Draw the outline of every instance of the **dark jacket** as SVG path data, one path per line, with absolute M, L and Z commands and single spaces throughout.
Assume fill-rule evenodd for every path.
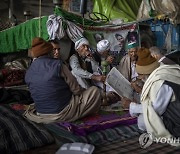
M 30 67 L 27 71 L 25 76 L 25 80 L 29 88 L 36 107 L 37 112 L 42 113 L 50 114 L 55 113 L 59 113 L 66 106 L 67 106 L 71 98 L 72 94 L 72 93 L 68 85 L 65 81 L 60 75 L 62 62 L 59 60 L 50 58 L 43 56 L 42 56 L 33 61 Z
M 175 101 L 171 102 L 169 102 L 169 105 L 168 105 L 166 110 L 164 114 L 163 115 L 163 121 L 165 126 L 174 137 L 180 137 L 180 85 L 178 84 L 173 83 L 171 82 L 165 81 L 164 85 L 165 84 L 166 84 L 170 86 L 172 88 L 175 95 Z

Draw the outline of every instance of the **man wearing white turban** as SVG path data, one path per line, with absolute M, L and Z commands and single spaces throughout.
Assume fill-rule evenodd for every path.
M 96 51 L 97 55 L 98 57 L 99 55 L 99 60 L 100 58 L 102 64 L 104 62 L 108 64 L 106 68 L 106 73 L 107 73 L 111 70 L 112 66 L 111 64 L 113 63 L 114 57 L 110 55 L 110 49 L 111 45 L 109 41 L 105 39 L 100 41 L 97 44 L 97 50 L 96 48 L 97 52 Z M 106 85 L 106 95 L 107 97 L 111 97 L 111 103 L 114 102 L 116 102 L 120 100 L 120 98 L 115 92 L 109 85 Z M 97 81 L 96 85 L 101 88 L 103 89 L 103 85 L 102 83 L 98 83 Z M 102 68 L 101 68 L 102 70 L 104 69 Z
M 109 41 L 104 39 L 104 40 L 99 41 L 97 44 L 97 51 L 99 56 L 101 60 L 102 61 L 106 61 L 109 65 L 107 69 L 108 73 L 110 71 L 112 62 L 113 62 L 114 58 L 114 57 L 110 55 L 110 42 Z
M 86 89 L 93 85 L 92 84 L 91 80 L 94 80 L 100 82 L 104 82 L 105 80 L 105 76 L 101 75 L 95 75 L 98 74 L 99 65 L 98 64 L 94 59 L 91 52 L 89 50 L 89 43 L 87 39 L 85 38 L 80 38 L 79 40 L 75 42 L 75 49 L 77 52 L 70 57 L 70 61 L 69 61 L 71 69 L 72 69 L 72 73 L 76 78 L 78 82 L 81 86 L 82 87 Z
M 81 38 L 77 41 L 75 43 L 75 49 L 76 51 L 84 44 L 88 46 L 89 46 L 89 41 L 85 38 L 83 37 Z

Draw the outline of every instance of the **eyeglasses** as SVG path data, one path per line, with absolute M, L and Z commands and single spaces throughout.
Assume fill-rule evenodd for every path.
M 56 50 L 60 51 L 60 48 L 53 48 L 53 51 L 57 51 Z

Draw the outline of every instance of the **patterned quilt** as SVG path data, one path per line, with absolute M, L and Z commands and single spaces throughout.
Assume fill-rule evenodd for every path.
M 141 148 L 139 144 L 139 136 L 134 136 L 136 137 L 129 138 L 125 140 L 118 139 L 111 142 L 109 142 L 105 144 L 98 146 L 96 146 L 95 151 L 94 150 L 93 154 L 179 154 L 180 152 L 180 147 L 178 147 L 170 146 L 169 144 L 161 143 L 154 143 L 150 146 L 146 148 Z
M 26 119 L 20 114 L 7 105 L 0 105 L 0 152 L 1 154 L 10 153 L 16 153 L 34 148 L 39 147 L 50 144 L 54 142 L 54 138 L 46 129 L 41 126 L 31 122 Z
M 92 144 L 96 147 L 95 148 L 94 154 L 112 154 L 133 153 L 131 154 L 138 153 L 155 153 L 159 154 L 170 153 L 179 153 L 179 147 L 173 147 L 167 144 L 161 144 L 153 143 L 151 146 L 144 149 L 141 148 L 138 141 L 141 133 L 144 133 L 138 129 L 136 122 L 134 125 L 132 120 L 137 121 L 134 119 L 128 119 L 129 116 L 126 112 L 102 112 L 98 115 L 96 115 L 84 118 L 71 124 L 76 126 L 78 130 L 78 126 L 83 126 L 82 128 L 86 135 L 78 135 L 78 133 L 74 133 L 73 131 L 69 131 L 65 125 L 55 123 L 43 125 L 48 128 L 55 137 L 58 145 L 53 151 L 56 151 L 58 146 L 60 147 L 63 143 L 80 142 Z M 37 134 L 33 137 L 38 137 L 42 133 L 44 133 L 44 129 L 32 123 L 30 124 L 28 123 L 26 129 L 31 132 L 27 133 L 23 139 L 25 130 L 22 131 L 23 127 L 16 122 L 16 127 L 12 125 L 12 131 L 14 128 L 16 133 L 11 136 L 16 137 L 16 141 L 9 143 L 8 148 L 14 152 L 19 148 L 23 145 L 23 149 L 28 149 L 33 146 L 29 143 L 33 143 L 38 147 L 41 142 L 34 139 L 36 141 L 29 142 L 28 136 L 32 141 L 33 139 L 32 134 Z M 108 128 L 108 126 L 101 130 L 89 131 L 91 129 L 84 129 L 86 123 L 91 123 L 96 121 L 93 126 L 92 123 L 89 128 L 93 127 L 98 121 L 103 124 L 106 124 L 106 122 L 102 122 L 103 117 L 107 120 L 106 118 L 112 118 L 110 121 L 114 118 L 120 119 L 124 122 L 118 124 L 111 128 Z M 5 107 L 0 107 L 0 113 L 3 114 L 2 119 L 3 119 L 7 116 L 15 116 L 15 118 L 11 120 L 17 120 L 17 113 L 13 114 L 12 113 L 9 108 Z M 8 141 L 8 137 L 5 141 L 5 135 L 1 135 L 0 146 L 0 153 L 4 153 L 2 148 Z M 23 105 L 14 104 L 10 104 L 12 108 L 19 111 L 22 111 L 27 107 Z M 32 132 L 31 126 L 29 129 L 29 125 L 33 125 L 37 128 L 42 131 L 41 133 L 35 129 Z M 46 146 L 43 148 L 44 152 L 42 153 L 46 153 L 50 154 L 47 148 L 46 152 Z M 40 148 L 34 149 L 34 153 L 40 153 Z M 0 121 L 0 133 L 2 130 L 2 125 Z M 23 144 L 18 141 L 22 138 Z M 18 120 L 25 120 L 19 117 Z M 25 121 L 18 123 L 26 123 Z M 15 130 L 19 127 L 19 131 Z M 45 140 L 48 137 L 45 135 Z M 49 142 L 53 141 L 50 138 Z M 9 145 L 14 144 L 12 147 Z M 27 140 L 24 139 L 26 136 Z M 47 140 L 43 142 L 44 144 Z M 9 123 L 13 123 L 12 121 Z M 5 130 L 7 129 L 3 127 Z M 82 133 L 82 131 L 79 132 Z M 1 139 L 4 138 L 4 140 Z

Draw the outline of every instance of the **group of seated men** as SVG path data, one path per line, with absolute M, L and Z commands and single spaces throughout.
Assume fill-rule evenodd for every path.
M 74 121 L 78 119 L 98 112 L 103 103 L 104 95 L 102 91 L 104 87 L 104 83 L 106 76 L 102 70 L 101 64 L 107 64 L 107 70 L 110 71 L 114 57 L 110 55 L 110 42 L 107 40 L 101 40 L 97 45 L 97 51 L 93 53 L 89 50 L 89 41 L 85 38 L 81 38 L 75 42 L 75 53 L 70 57 L 69 62 L 70 70 L 60 57 L 60 46 L 58 42 L 54 41 L 47 42 L 41 38 L 37 37 L 32 40 L 31 55 L 34 60 L 27 71 L 25 76 L 25 80 L 28 86 L 34 101 L 26 111 L 25 116 L 29 119 L 38 123 L 47 123 L 59 121 Z M 131 42 L 127 48 L 127 55 L 122 58 L 117 68 L 126 79 L 130 81 L 132 86 L 140 95 L 140 102 L 137 100 L 131 100 L 127 98 L 121 98 L 113 91 L 111 87 L 106 87 L 108 102 L 121 100 L 122 106 L 129 109 L 130 115 L 138 117 L 138 129 L 150 131 L 154 136 L 169 137 L 180 137 L 180 109 L 180 67 L 172 61 L 161 54 L 159 49 L 156 47 L 152 47 L 149 49 L 143 47 L 139 48 L 137 42 Z

